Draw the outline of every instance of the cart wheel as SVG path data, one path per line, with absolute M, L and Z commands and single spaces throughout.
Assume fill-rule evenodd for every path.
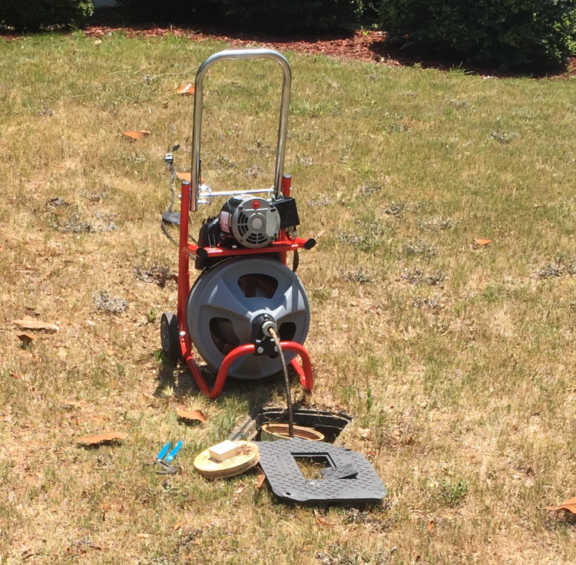
M 163 314 L 161 320 L 161 343 L 163 352 L 170 361 L 176 362 L 181 356 L 181 349 L 179 335 L 179 329 L 177 317 L 172 313 L 168 312 Z

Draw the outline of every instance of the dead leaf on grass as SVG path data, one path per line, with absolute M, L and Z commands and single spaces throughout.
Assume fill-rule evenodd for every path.
M 576 514 L 576 497 L 574 497 L 567 500 L 563 503 L 560 505 L 547 507 L 547 510 L 566 510 L 572 513 L 572 514 Z
M 474 241 L 476 244 L 482 246 L 490 244 L 492 241 L 491 239 L 475 238 Z
M 177 412 L 178 417 L 184 420 L 195 420 L 199 421 L 203 423 L 207 421 L 207 418 L 201 410 L 190 410 L 182 408 L 177 408 L 176 412 Z
M 428 531 L 432 531 L 434 528 L 434 521 L 432 518 L 428 523 Z
M 260 489 L 263 485 L 265 481 L 266 477 L 266 475 L 260 470 L 259 474 L 257 478 L 256 485 L 256 489 Z
M 56 324 L 44 322 L 39 320 L 36 320 L 29 318 L 18 320 L 13 320 L 14 324 L 24 329 L 38 330 L 42 330 L 59 331 L 59 328 Z
M 178 94 L 185 95 L 193 95 L 195 91 L 195 86 L 191 83 L 190 83 L 186 85 L 178 89 L 177 89 L 176 93 Z
M 37 336 L 34 335 L 29 333 L 19 333 L 18 335 L 17 333 L 17 338 L 22 342 L 27 345 L 31 343 L 33 341 L 37 339 Z
M 82 400 L 78 401 L 68 400 L 63 402 L 63 406 L 70 408 L 75 408 L 79 409 L 87 407 L 87 403 Z
M 113 431 L 107 433 L 91 436 L 85 436 L 76 441 L 78 444 L 89 445 L 97 445 L 114 441 L 122 441 L 128 437 L 127 433 Z
M 324 526 L 329 527 L 333 527 L 333 524 L 326 520 L 320 517 L 317 517 L 316 520 L 317 523 Z
M 189 172 L 177 172 L 176 174 L 177 178 L 183 181 L 186 181 L 191 182 L 191 173 Z M 205 178 L 201 178 L 198 180 L 202 183 L 205 182 Z
M 127 131 L 123 132 L 123 135 L 133 140 L 133 141 L 144 138 L 152 132 L 145 130 L 140 130 L 138 131 Z
M 333 527 L 333 524 L 327 520 L 322 517 L 318 511 L 319 510 L 314 510 L 315 519 L 318 524 L 328 527 Z

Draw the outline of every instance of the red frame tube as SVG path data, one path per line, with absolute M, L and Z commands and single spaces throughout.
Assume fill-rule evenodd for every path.
M 218 372 L 214 386 L 210 390 L 193 356 L 192 343 L 187 327 L 186 318 L 186 309 L 190 288 L 190 280 L 189 267 L 190 255 L 197 255 L 200 249 L 208 256 L 234 256 L 280 252 L 284 264 L 286 264 L 286 252 L 305 246 L 308 241 L 298 237 L 293 241 L 287 239 L 283 230 L 279 239 L 266 248 L 254 249 L 201 248 L 196 245 L 188 243 L 190 200 L 190 181 L 182 181 L 178 276 L 178 301 L 177 316 L 182 357 L 186 362 L 201 392 L 212 399 L 217 398 L 222 391 L 227 378 L 229 369 L 233 362 L 242 356 L 255 353 L 255 346 L 251 344 L 240 345 L 227 354 L 224 358 Z M 302 365 L 295 359 L 290 363 L 299 376 L 301 384 L 305 390 L 312 391 L 314 382 L 312 368 L 309 354 L 301 344 L 290 341 L 281 341 L 282 350 L 296 353 L 301 357 Z M 287 188 L 289 193 L 290 187 L 283 186 L 285 193 Z

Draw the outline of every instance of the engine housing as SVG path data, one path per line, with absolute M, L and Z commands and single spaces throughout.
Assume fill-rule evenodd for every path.
M 224 205 L 219 215 L 220 227 L 225 234 L 233 236 L 238 243 L 248 248 L 261 248 L 267 246 L 276 238 L 281 227 L 281 217 L 274 203 L 262 198 L 247 196 L 231 197 Z

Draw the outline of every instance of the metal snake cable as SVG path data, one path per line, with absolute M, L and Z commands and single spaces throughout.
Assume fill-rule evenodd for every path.
M 288 372 L 283 350 L 281 346 L 279 337 L 274 328 L 270 328 L 267 330 L 274 341 L 279 353 L 281 359 L 285 383 L 285 387 L 286 399 L 288 415 L 289 437 L 294 438 L 294 432 L 293 411 Z

